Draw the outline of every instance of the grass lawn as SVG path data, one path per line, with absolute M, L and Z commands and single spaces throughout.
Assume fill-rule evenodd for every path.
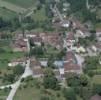
M 5 40 L 1 41 L 0 42 L 0 86 L 3 85 L 8 84 L 8 82 L 2 82 L 2 77 L 4 77 L 6 73 L 7 74 L 12 74 L 12 68 L 11 70 L 7 69 L 10 67 L 8 67 L 8 63 L 12 60 L 17 58 L 21 58 L 24 57 L 24 53 L 20 52 L 16 52 L 14 53 L 12 52 L 12 48 L 10 46 L 10 42 L 8 39 L 7 41 Z M 3 50 L 3 51 L 2 52 L 2 50 Z
M 101 75 L 95 75 L 92 80 L 93 83 L 97 84 L 101 84 Z
M 5 8 L 0 7 L 0 17 L 1 17 L 5 20 L 11 20 L 13 18 L 17 17 L 17 14 L 16 13 Z
M 25 8 L 13 4 L 9 2 L 7 2 L 8 0 L 7 1 L 4 1 L 4 0 L 0 0 L 0 7 L 4 7 L 10 10 L 16 12 L 16 13 L 21 13 L 27 10 Z M 15 1 L 15 0 L 14 0 Z M 17 0 L 16 1 L 17 1 Z
M 58 52 L 60 51 L 55 48 L 51 46 L 48 46 L 47 49 L 47 54 L 52 55 L 50 54 L 55 54 L 53 55 L 60 53 Z
M 57 91 L 50 90 L 46 90 L 42 87 L 42 83 L 40 86 L 41 87 L 37 87 L 38 82 L 37 84 L 36 82 L 31 80 L 29 83 L 28 81 L 26 87 L 22 86 L 26 83 L 22 83 L 21 87 L 19 88 L 14 98 L 14 100 L 41 100 L 39 99 L 43 96 L 47 96 L 53 100 L 65 100 L 61 92 Z M 49 92 L 46 92 L 47 91 Z M 58 95 L 60 96 L 57 96 Z
M 4 90 L 0 90 L 0 100 L 6 100 L 7 97 L 10 91 L 10 89 L 2 89 Z
M 8 2 L 16 5 L 24 8 L 28 8 L 36 4 L 37 0 L 3 0 Z
M 47 19 L 47 16 L 45 14 L 45 8 L 44 7 L 39 10 L 35 10 L 37 11 L 30 16 L 36 21 L 43 21 Z
M 96 12 L 97 14 L 97 16 L 100 20 L 101 16 L 101 9 L 100 8 L 96 10 L 98 11 Z
M 83 100 L 81 97 L 77 96 L 77 100 Z
M 8 52 L 0 54 L 0 69 L 3 68 L 5 68 L 7 66 L 8 62 L 14 59 L 20 58 L 24 56 L 24 53 L 19 52 L 13 53 Z
M 101 28 L 101 23 L 98 23 L 94 26 L 97 28 Z

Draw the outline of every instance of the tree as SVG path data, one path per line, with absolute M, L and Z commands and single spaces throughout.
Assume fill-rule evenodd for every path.
M 55 67 L 54 62 L 54 56 L 52 55 L 50 55 L 49 59 L 48 57 L 48 62 L 47 63 L 48 67 L 53 68 Z
M 40 100 L 50 100 L 49 96 L 44 96 L 46 95 L 42 96 L 41 96 Z
M 66 81 L 67 79 L 67 84 L 72 87 L 77 87 L 81 86 L 84 87 L 88 85 L 88 80 L 87 76 L 83 74 L 79 75 L 78 75 L 74 73 L 69 73 L 67 76 Z
M 63 90 L 63 94 L 66 99 L 67 100 L 76 100 L 76 94 L 72 88 L 66 88 Z
M 80 84 L 85 87 L 86 86 L 88 85 L 88 79 L 86 75 L 82 74 L 81 74 L 79 78 L 80 78 Z
M 30 53 L 32 54 L 30 55 L 34 55 L 38 57 L 38 56 L 42 56 L 44 53 L 44 51 L 42 47 L 41 46 L 37 46 L 34 48 L 32 48 Z
M 96 70 L 99 65 L 99 57 L 95 57 L 97 56 L 93 57 L 87 57 L 85 60 L 85 64 L 84 71 L 85 73 L 89 73 L 91 71 Z M 92 74 L 93 74 L 93 73 L 92 72 Z
M 101 95 L 101 84 L 93 84 L 93 92 L 94 94 L 98 94 Z
M 19 76 L 20 75 L 24 73 L 24 67 L 20 65 L 18 65 L 14 67 L 13 72 L 14 74 Z
M 66 50 L 64 49 L 60 51 L 57 55 L 57 59 L 61 60 L 66 54 Z
M 13 83 L 15 80 L 15 75 L 13 74 L 7 74 L 9 75 L 5 75 L 3 79 L 3 82 L 6 81 Z
M 59 84 L 57 78 L 53 75 L 55 74 L 51 74 L 53 73 L 51 69 L 50 71 L 49 70 L 49 69 L 45 71 L 47 71 L 50 73 L 45 72 L 45 75 L 43 80 L 43 84 L 46 89 L 52 89 L 56 90 L 59 89 Z
M 78 75 L 74 73 L 68 73 L 67 77 L 66 75 L 66 79 L 68 86 L 74 87 L 79 86 L 80 86 L 80 81 Z

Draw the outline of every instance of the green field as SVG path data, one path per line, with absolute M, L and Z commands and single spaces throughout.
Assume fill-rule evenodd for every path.
M 34 80 L 27 81 L 27 83 L 23 82 L 22 84 L 18 90 L 14 98 L 14 100 L 42 100 L 40 98 L 43 96 L 49 96 L 47 97 L 51 98 L 51 100 L 65 100 L 63 96 L 61 91 L 47 90 L 45 90 L 42 86 L 42 84 L 38 85 L 40 83 L 36 82 L 38 80 L 36 79 L 37 80 L 32 81 Z M 46 92 L 47 91 L 49 92 Z
M 6 40 L 8 41 L 4 40 L 2 41 L 0 41 L 0 49 L 1 49 L 5 50 L 2 52 L 1 50 L 0 55 L 0 69 L 7 67 L 8 62 L 16 58 L 19 58 L 24 56 L 24 53 L 20 52 L 16 52 L 14 53 L 12 52 L 12 48 L 10 46 L 10 42 L 12 41 Z
M 10 91 L 10 89 L 3 89 L 5 90 L 0 90 L 0 100 L 6 100 L 7 97 Z
M 95 75 L 92 80 L 93 83 L 96 84 L 100 84 L 101 86 L 101 75 Z
M 29 8 L 35 5 L 37 0 L 2 0 L 8 2 L 21 7 L 25 8 Z
M 36 11 L 36 12 L 31 15 L 31 17 L 37 21 L 43 21 L 47 19 L 47 17 L 45 13 L 45 8 L 44 7 L 42 8 L 41 9 Z
M 4 0 L 0 0 L 0 7 L 4 7 L 8 9 L 17 13 L 22 13 L 26 11 L 26 9 L 24 8 L 13 4 L 5 1 Z
M 1 17 L 5 20 L 10 20 L 18 16 L 16 13 L 5 8 L 0 8 L 0 17 Z

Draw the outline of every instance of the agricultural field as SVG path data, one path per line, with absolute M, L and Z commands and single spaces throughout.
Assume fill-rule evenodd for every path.
M 37 21 L 43 21 L 47 19 L 48 19 L 48 18 L 45 13 L 45 7 L 43 7 L 39 10 L 35 10 L 37 11 L 31 15 L 32 19 L 35 19 Z
M 0 17 L 1 17 L 5 20 L 10 20 L 18 16 L 15 12 L 12 11 L 2 7 L 0 9 Z
M 21 13 L 25 11 L 26 11 L 26 9 L 21 7 L 8 2 L 4 1 L 5 0 L 0 0 L 0 7 L 4 7 L 4 8 L 8 9 L 17 13 Z
M 6 88 L 2 90 L 0 90 L 0 100 L 6 100 L 7 97 L 10 91 L 10 88 Z
M 101 75 L 95 75 L 92 80 L 94 84 L 100 84 L 101 86 Z
M 31 8 L 29 7 L 35 6 L 38 0 L 3 0 L 3 1 L 13 4 L 17 6 L 19 6 L 26 9 L 27 8 Z
M 11 47 L 10 46 L 10 42 L 12 41 L 6 40 L 8 41 L 4 40 L 6 41 L 0 41 L 0 69 L 7 67 L 8 62 L 12 60 L 12 59 L 19 58 L 24 56 L 24 53 L 18 52 L 13 53 Z
M 9 69 L 8 64 L 11 60 L 24 57 L 24 53 L 18 52 L 13 53 L 11 47 L 10 46 L 10 42 L 12 42 L 8 40 L 6 41 L 7 40 L 3 41 L 0 40 L 0 86 L 7 84 L 9 84 L 9 82 L 4 82 L 2 81 L 2 77 L 6 76 L 4 75 L 12 74 L 12 68 L 10 68 Z
M 23 81 L 16 94 L 14 98 L 14 100 L 41 100 L 42 97 L 48 97 L 53 100 L 65 100 L 63 96 L 61 91 L 56 91 L 48 89 L 49 90 L 44 89 L 44 86 L 43 88 L 39 80 L 37 79 L 30 79 L 32 80 L 25 79 L 25 81 Z

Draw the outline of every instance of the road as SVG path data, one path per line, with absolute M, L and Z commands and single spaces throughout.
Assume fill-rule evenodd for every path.
M 32 75 L 32 72 L 30 68 L 30 60 L 27 60 L 27 62 L 26 66 L 25 71 L 21 77 L 20 76 L 19 80 L 12 85 L 8 85 L 11 86 L 12 89 L 11 90 L 6 100 L 13 100 L 13 98 L 15 95 L 15 94 L 21 83 L 21 79 L 23 78 L 27 78 L 25 77 Z
M 26 63 L 25 70 L 21 77 L 20 77 L 18 81 L 11 85 L 8 85 L 12 87 L 10 88 L 12 88 L 6 100 L 13 100 L 14 97 L 16 92 L 19 87 L 21 83 L 21 79 L 24 78 L 25 78 L 33 74 L 31 69 L 30 68 L 30 59 L 28 59 Z M 28 52 L 30 52 L 30 46 L 29 41 L 30 40 L 26 39 L 27 43 Z M 4 87 L 5 86 L 1 87 L 4 88 Z

